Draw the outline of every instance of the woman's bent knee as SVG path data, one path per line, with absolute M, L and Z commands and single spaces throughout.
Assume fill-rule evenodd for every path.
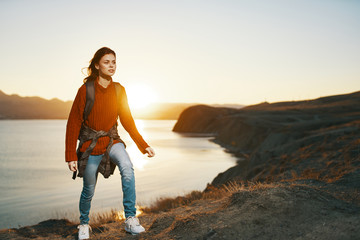
M 123 170 L 121 169 L 130 168 L 128 167 L 132 168 L 133 166 L 129 156 L 125 148 L 123 143 L 118 143 L 114 145 L 113 145 L 110 151 L 110 154 L 109 154 L 111 161 L 117 165 L 119 168 L 121 172 Z
M 134 179 L 134 171 L 132 167 L 130 168 L 126 168 L 122 170 L 120 170 L 120 173 L 123 179 L 127 181 L 130 181 Z

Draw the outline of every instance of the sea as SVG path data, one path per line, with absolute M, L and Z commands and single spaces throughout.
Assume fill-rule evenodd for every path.
M 82 186 L 82 178 L 72 179 L 72 175 L 65 162 L 65 140 L 66 120 L 0 120 L 0 229 L 9 228 L 16 228 L 35 224 L 48 219 L 59 219 L 66 218 L 72 221 L 78 221 L 79 215 L 78 205 Z M 136 183 L 137 203 L 139 207 L 150 206 L 158 199 L 183 195 L 195 190 L 202 191 L 219 173 L 224 171 L 236 164 L 236 158 L 228 153 L 221 147 L 211 141 L 212 136 L 193 134 L 181 134 L 173 132 L 172 129 L 176 122 L 175 120 L 136 120 L 137 127 L 142 136 L 155 151 L 156 157 L 149 158 L 141 153 L 122 126 L 118 127 L 120 137 L 126 142 L 127 149 L 134 166 Z M 121 180 L 119 170 L 115 169 L 115 174 L 106 179 L 100 174 L 96 187 L 95 194 L 92 201 L 91 216 L 111 210 L 123 212 L 122 199 Z

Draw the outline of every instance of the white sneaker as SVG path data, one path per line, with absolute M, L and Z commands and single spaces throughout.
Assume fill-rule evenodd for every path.
M 91 231 L 91 227 L 87 224 L 81 224 L 80 226 L 79 224 L 77 228 L 79 229 L 78 235 L 78 239 L 81 240 L 85 239 L 89 239 L 89 228 Z
M 133 235 L 135 235 L 145 231 L 144 227 L 141 226 L 137 217 L 135 217 L 131 216 L 127 218 L 125 222 L 125 230 Z

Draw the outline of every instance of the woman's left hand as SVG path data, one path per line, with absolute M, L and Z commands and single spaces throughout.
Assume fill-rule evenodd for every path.
M 144 150 L 148 153 L 148 157 L 154 157 L 155 156 L 155 152 L 154 151 L 151 147 L 148 147 Z

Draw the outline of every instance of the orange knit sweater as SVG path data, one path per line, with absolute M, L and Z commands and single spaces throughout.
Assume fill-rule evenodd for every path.
M 95 84 L 95 99 L 93 107 L 85 123 L 88 126 L 93 129 L 98 131 L 100 130 L 109 131 L 116 122 L 119 115 L 120 121 L 125 130 L 127 131 L 142 153 L 146 153 L 145 149 L 149 146 L 138 132 L 129 108 L 125 90 L 122 85 L 122 93 L 120 103 L 117 103 L 116 93 L 114 83 L 111 81 L 107 88 L 102 87 L 96 79 Z M 86 101 L 86 87 L 84 83 L 79 89 L 72 106 L 67 123 L 66 131 L 65 150 L 65 158 L 66 162 L 77 161 L 76 146 L 77 148 L 77 140 L 83 119 L 83 114 Z M 96 145 L 91 154 L 95 155 L 104 154 L 109 143 L 109 137 L 100 137 L 98 140 Z M 91 142 L 87 140 L 79 151 L 84 152 Z M 118 142 L 114 140 L 114 144 Z

